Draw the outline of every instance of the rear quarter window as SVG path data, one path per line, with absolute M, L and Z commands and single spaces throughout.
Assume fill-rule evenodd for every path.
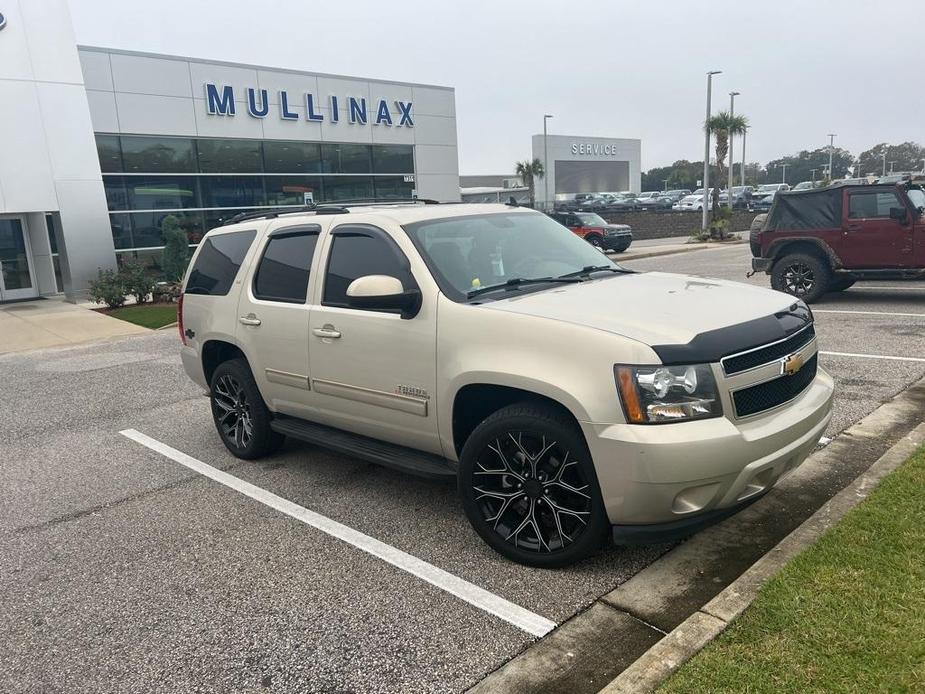
M 251 230 L 222 234 L 207 238 L 203 241 L 188 279 L 185 294 L 220 296 L 227 295 L 236 277 L 242 263 L 256 235 L 256 231 Z

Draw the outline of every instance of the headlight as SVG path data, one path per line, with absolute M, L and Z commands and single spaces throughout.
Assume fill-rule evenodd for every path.
M 722 408 L 712 370 L 708 365 L 666 366 L 630 366 L 616 365 L 614 369 L 621 401 L 628 422 L 635 424 L 655 424 L 722 416 Z

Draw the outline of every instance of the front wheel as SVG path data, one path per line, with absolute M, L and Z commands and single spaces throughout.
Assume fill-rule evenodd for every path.
M 808 303 L 815 301 L 822 297 L 830 288 L 831 273 L 827 264 L 815 256 L 803 253 L 793 253 L 785 256 L 776 262 L 771 273 L 771 284 L 773 289 L 785 292 L 801 299 Z
M 610 527 L 591 458 L 582 435 L 575 424 L 554 409 L 541 404 L 521 403 L 503 408 L 483 421 L 467 440 L 460 459 L 459 488 L 465 512 L 474 529 L 485 542 L 502 555 L 521 564 L 546 568 L 565 567 L 589 556 L 600 548 Z
M 592 234 L 586 237 L 586 241 L 592 245 L 598 248 L 602 248 L 603 241 L 602 237 L 596 234 Z
M 224 362 L 218 366 L 212 376 L 210 386 L 210 401 L 215 426 L 226 448 L 236 457 L 249 460 L 260 458 L 278 449 L 284 441 L 284 437 L 270 428 L 271 415 L 262 398 L 247 362 L 241 358 Z

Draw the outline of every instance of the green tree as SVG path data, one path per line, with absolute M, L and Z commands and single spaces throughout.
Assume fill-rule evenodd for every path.
M 819 181 L 825 179 L 829 160 L 829 147 L 822 147 L 812 151 L 804 150 L 792 155 L 781 157 L 767 163 L 765 183 L 778 183 L 785 182 L 791 185 L 795 185 L 801 182 L 814 180 Z M 855 160 L 852 154 L 846 150 L 839 148 L 835 148 L 832 153 L 832 166 L 833 170 L 831 178 L 838 179 L 848 176 L 855 168 Z M 786 181 L 782 181 L 783 173 L 783 165 L 786 165 Z
M 740 135 L 746 131 L 749 125 L 747 117 L 740 115 L 732 115 L 728 112 L 723 111 L 710 117 L 704 125 L 705 129 L 715 137 L 715 149 L 717 176 L 714 180 L 712 214 L 715 219 L 719 216 L 719 191 L 726 178 L 726 159 L 729 148 L 729 135 Z
M 530 203 L 531 207 L 535 206 L 535 180 L 543 178 L 545 174 L 543 163 L 539 158 L 535 158 L 531 161 L 527 160 L 515 163 L 514 173 L 520 177 L 524 184 L 529 190 Z M 551 201 L 547 201 L 548 206 Z
M 893 162 L 893 168 L 894 172 L 919 171 L 925 170 L 925 148 L 914 142 L 905 142 L 897 145 L 891 145 L 887 143 L 880 143 L 860 154 L 859 161 L 860 175 L 881 175 L 884 169 L 884 155 L 886 155 L 886 173 L 890 172 L 890 163 Z
M 162 236 L 165 245 L 162 258 L 163 272 L 166 280 L 172 282 L 179 281 L 185 273 L 189 258 L 189 241 L 185 231 L 181 228 L 178 218 L 173 215 L 168 215 L 162 222 L 161 226 Z

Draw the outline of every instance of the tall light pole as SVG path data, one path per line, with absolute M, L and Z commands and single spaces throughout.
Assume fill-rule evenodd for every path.
M 730 94 L 730 109 L 729 113 L 730 121 L 730 127 L 727 132 L 728 140 L 729 165 L 727 191 L 727 202 L 731 211 L 734 203 L 732 190 L 734 181 L 733 174 L 733 151 L 733 132 L 731 126 L 731 122 L 734 117 L 734 102 L 735 96 L 739 95 L 739 92 L 733 91 Z
M 742 147 L 741 174 L 741 184 L 744 189 L 746 182 L 746 142 L 747 128 L 743 129 Z
M 549 178 L 548 171 L 548 158 L 547 135 L 547 121 L 554 116 L 548 114 L 544 114 L 543 121 L 543 135 L 544 157 L 543 166 L 544 170 L 543 174 L 544 182 L 544 210 L 549 210 L 548 180 Z
M 812 182 L 815 183 L 816 177 L 816 171 L 819 169 L 815 168 L 812 168 L 814 169 L 811 169 L 812 178 Z
M 895 161 L 891 161 L 890 163 L 890 167 L 889 172 L 892 174 L 894 170 L 894 164 L 896 163 Z
M 832 176 L 832 172 L 834 145 L 834 139 L 837 135 L 831 133 L 827 135 L 830 138 L 829 151 L 828 175 L 831 182 Z
M 882 157 L 883 162 L 882 165 L 882 176 L 886 176 L 886 170 L 887 154 L 885 150 Z
M 664 187 L 664 191 L 667 191 L 668 189 L 668 185 L 667 185 L 670 179 L 663 179 Z
M 925 172 L 925 159 L 923 159 L 922 162 L 922 170 L 924 174 Z
M 782 179 L 781 181 L 784 185 L 786 182 L 786 168 L 790 165 L 788 164 L 781 164 L 777 167 L 782 169 Z
M 717 74 L 721 74 L 722 71 L 708 71 L 707 76 L 706 119 L 704 124 L 705 132 L 705 146 L 704 165 L 703 184 L 704 188 L 702 218 L 702 232 L 706 234 L 709 223 L 709 208 L 708 204 L 709 192 L 709 170 L 710 138 L 709 121 L 711 114 L 711 101 L 712 79 L 713 75 Z

